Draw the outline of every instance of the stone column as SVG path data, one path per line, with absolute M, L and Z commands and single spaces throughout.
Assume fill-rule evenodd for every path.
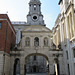
M 67 37 L 69 40 L 70 36 L 70 32 L 69 23 L 69 16 L 67 17 L 66 15 L 67 19 L 66 17 L 67 22 L 66 25 L 67 23 L 66 27 L 67 25 L 66 30 L 69 30 L 67 31 L 68 35 Z
M 46 64 L 47 62 L 47 75 L 51 75 L 49 73 L 49 64 L 47 60 Z
M 47 66 L 47 75 L 51 75 L 49 73 L 49 63 Z
M 75 14 L 74 11 L 73 6 L 72 8 L 72 18 L 73 30 L 73 34 L 75 31 L 75 15 L 73 14 Z M 75 34 L 74 35 L 75 37 Z
M 30 45 L 32 48 L 34 44 L 33 43 L 34 41 L 33 36 L 31 36 L 30 41 Z
M 43 42 L 43 38 L 44 37 L 40 36 L 39 41 L 39 46 L 43 47 L 44 46 Z
M 55 69 L 56 75 L 58 75 L 57 64 L 56 62 L 55 64 Z
M 58 32 L 57 34 L 58 30 L 56 30 L 56 34 L 55 39 L 56 43 L 55 41 L 56 45 L 56 49 L 58 49 Z
M 69 19 L 70 27 L 70 31 L 71 39 L 73 37 L 73 33 L 72 24 L 72 17 L 71 19 L 72 16 L 70 12 Z
M 57 57 L 55 60 L 55 67 L 56 75 L 60 75 L 59 70 L 59 62 Z
M 24 58 L 21 58 L 20 61 L 20 75 L 24 75 L 24 65 L 25 63 Z
M 32 40 L 31 45 L 32 43 L 31 47 L 34 47 L 34 36 L 32 36 Z

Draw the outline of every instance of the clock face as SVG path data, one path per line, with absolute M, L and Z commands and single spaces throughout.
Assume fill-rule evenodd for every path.
M 33 19 L 36 20 L 37 20 L 37 16 L 33 16 Z
M 38 20 L 38 16 L 39 15 L 36 14 L 32 15 L 32 19 L 33 21 L 37 21 Z

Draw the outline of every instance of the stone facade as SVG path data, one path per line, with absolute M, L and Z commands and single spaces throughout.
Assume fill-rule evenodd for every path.
M 23 75 L 30 70 L 28 66 L 33 66 L 33 64 L 35 68 L 36 65 L 38 68 L 39 64 L 36 63 L 40 63 L 40 67 L 42 67 L 41 62 L 42 64 L 43 63 L 44 64 L 42 60 L 43 60 L 43 58 L 47 60 L 44 60 L 45 64 L 45 66 L 43 66 L 44 68 L 42 69 L 46 70 L 43 72 L 47 72 L 47 75 L 50 75 L 48 74 L 53 75 L 56 71 L 56 74 L 59 74 L 59 70 L 56 69 L 59 68 L 60 68 L 60 73 L 61 75 L 65 75 L 64 67 L 63 52 L 61 48 L 59 49 L 60 48 L 56 48 L 56 46 L 53 42 L 53 34 L 51 30 L 45 26 L 43 18 L 43 15 L 41 13 L 41 2 L 38 0 L 30 0 L 29 5 L 29 12 L 27 16 L 27 23 L 23 22 L 12 22 L 13 25 L 18 35 L 16 36 L 19 37 L 15 39 L 19 39 L 17 41 L 17 48 L 15 50 L 11 51 L 11 68 L 10 66 L 11 73 L 10 71 L 11 75 L 14 75 L 12 74 L 16 73 L 18 74 L 18 73 L 14 71 L 14 72 L 12 71 L 16 68 L 12 66 L 16 65 L 15 64 L 15 60 L 19 60 L 20 62 L 20 66 L 18 63 L 18 67 L 20 67 L 20 72 L 19 74 L 21 75 Z M 35 62 L 33 59 L 35 59 L 31 56 L 35 56 L 38 58 Z M 32 61 L 29 63 L 33 63 L 31 64 L 26 64 L 30 62 L 29 61 Z M 31 67 L 31 71 L 33 68 L 33 67 Z M 60 66 L 60 67 L 57 66 L 61 65 Z M 59 60 L 59 64 L 58 62 Z M 41 58 L 41 61 L 40 60 Z M 38 61 L 40 62 L 37 62 Z M 17 68 L 17 65 L 16 66 Z M 36 71 L 37 73 L 37 70 Z
M 75 1 L 73 0 L 61 0 L 59 1 L 60 7 L 60 9 L 61 11 L 56 21 L 55 25 L 53 29 L 53 34 L 54 42 L 57 46 L 58 47 L 61 43 L 61 48 L 63 49 L 63 53 L 64 61 L 65 65 L 64 63 L 65 69 L 65 74 L 68 75 L 75 75 L 75 60 L 74 62 L 75 56 L 74 58 L 75 52 L 74 54 L 75 48 L 75 11 L 74 13 L 75 9 Z M 55 41 L 56 40 L 58 41 Z
M 10 52 L 12 49 L 13 46 L 14 48 L 16 39 L 16 34 L 14 29 L 7 15 L 5 14 L 0 14 L 0 75 L 5 75 L 3 74 L 8 75 L 9 75 L 10 63 Z
M 75 41 L 75 20 L 75 1 L 73 0 L 59 0 L 59 3 L 61 11 L 56 20 L 55 25 L 51 31 L 49 28 L 46 27 L 46 26 L 43 19 L 43 15 L 41 13 L 41 2 L 38 0 L 30 0 L 29 5 L 29 12 L 27 16 L 27 23 L 25 22 L 12 22 L 14 29 L 11 27 L 13 31 L 16 30 L 16 46 L 13 48 L 12 46 L 12 51 L 10 51 L 9 46 L 9 42 L 6 47 L 8 47 L 6 52 L 5 53 L 4 57 L 3 55 L 4 53 L 3 48 L 1 48 L 3 44 L 1 42 L 0 45 L 0 75 L 3 75 L 5 72 L 5 75 L 17 75 L 15 74 L 22 75 L 26 75 L 27 71 L 29 73 L 36 71 L 34 72 L 42 72 L 42 71 L 47 73 L 47 75 L 54 75 L 56 72 L 56 75 L 75 75 Z M 1 29 L 3 25 L 1 25 L 2 21 L 5 17 L 0 19 L 0 34 L 2 36 L 0 41 L 4 41 L 2 37 L 3 33 L 1 31 L 3 29 Z M 14 36 L 12 43 L 15 44 L 15 38 Z M 6 20 L 6 18 L 5 21 L 10 21 L 8 19 Z M 44 68 L 42 70 L 41 66 L 42 67 Z M 4 23 L 5 24 L 7 22 L 4 22 Z M 0 18 L 2 16 L 1 14 Z M 10 24 L 10 22 L 7 23 Z M 45 66 L 42 66 L 43 64 Z M 9 33 L 10 34 L 11 30 Z M 43 60 L 44 58 L 44 62 Z M 37 58 L 34 58 L 35 57 Z M 39 68 L 36 68 L 37 67 Z M 34 70 L 35 69 L 37 70 Z

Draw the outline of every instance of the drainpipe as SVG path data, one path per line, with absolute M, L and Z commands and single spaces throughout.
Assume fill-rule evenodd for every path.
M 6 32 L 5 43 L 5 45 L 3 57 L 3 75 L 5 75 L 5 55 L 7 42 L 7 35 L 8 27 L 8 23 L 7 21 Z

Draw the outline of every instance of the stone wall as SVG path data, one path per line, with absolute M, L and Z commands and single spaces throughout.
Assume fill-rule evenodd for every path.
M 10 57 L 7 53 L 7 55 L 5 55 L 5 66 L 4 64 L 5 75 L 9 75 L 10 71 Z
M 4 74 L 3 73 L 3 54 L 0 54 L 0 75 Z

